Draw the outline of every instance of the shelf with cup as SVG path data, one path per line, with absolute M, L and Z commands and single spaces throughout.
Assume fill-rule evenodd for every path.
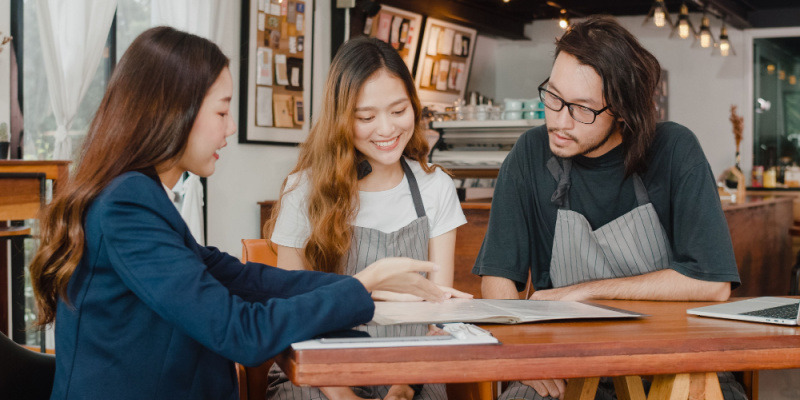
M 495 179 L 503 161 L 517 140 L 523 133 L 531 128 L 544 124 L 544 119 L 515 119 L 513 120 L 465 120 L 435 121 L 431 122 L 431 128 L 439 131 L 441 137 L 430 154 L 430 161 L 438 164 L 450 170 L 456 179 L 486 178 Z

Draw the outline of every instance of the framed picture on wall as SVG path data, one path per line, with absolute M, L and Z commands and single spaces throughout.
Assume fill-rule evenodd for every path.
M 419 40 L 421 33 L 422 15 L 415 13 L 384 5 L 380 5 L 380 10 L 374 17 L 367 17 L 364 23 L 363 34 L 372 37 L 376 37 L 389 44 L 397 50 L 405 62 L 410 72 L 413 70 Z
M 432 18 L 427 18 L 421 45 L 420 55 L 416 67 L 415 82 L 421 102 L 425 105 L 438 105 L 448 106 L 464 96 L 474 51 L 477 31 L 473 29 Z
M 312 51 L 313 0 L 243 0 L 242 19 L 242 52 L 240 84 L 239 143 L 256 143 L 286 145 L 297 145 L 307 139 L 311 117 Z

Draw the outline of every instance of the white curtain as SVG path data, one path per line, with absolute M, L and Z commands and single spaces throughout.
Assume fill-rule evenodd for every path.
M 153 26 L 166 25 L 206 38 L 216 43 L 220 43 L 223 33 L 226 9 L 224 0 L 152 0 L 151 7 L 151 21 Z M 205 244 L 204 232 L 204 222 L 202 209 L 204 201 L 202 185 L 198 176 L 188 173 L 189 177 L 184 181 L 179 191 L 183 198 L 180 211 L 196 241 L 201 244 Z
M 53 159 L 71 159 L 72 147 L 68 133 L 73 119 L 99 65 L 117 4 L 117 0 L 37 0 L 37 12 L 41 42 L 50 99 L 57 125 Z

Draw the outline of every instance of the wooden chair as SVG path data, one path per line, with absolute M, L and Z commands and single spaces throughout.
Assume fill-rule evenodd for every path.
M 0 364 L 0 397 L 9 399 L 30 400 L 42 400 L 49 399 L 52 389 L 55 371 L 55 359 L 53 355 L 38 353 L 23 347 L 14 342 L 4 334 L 0 333 L 0 350 L 3 360 Z
M 0 173 L 0 221 L 16 221 L 36 218 L 40 209 L 44 206 L 46 198 L 45 185 L 46 174 L 42 173 Z M 0 238 L 6 238 L 30 235 L 31 228 L 23 226 L 0 227 Z
M 246 367 L 237 363 L 237 372 L 239 379 L 240 400 L 264 400 L 266 396 L 266 392 L 268 384 L 267 375 L 273 361 L 271 360 L 257 367 Z M 277 263 L 277 251 L 268 239 L 242 239 L 242 262 L 255 262 L 275 266 Z
M 6 258 L 7 242 L 11 243 L 10 271 L 11 283 L 11 291 L 9 295 L 5 288 L 8 283 L 6 276 L 6 269 L 9 265 L 5 259 L 0 260 L 0 283 L 5 287 L 1 289 L 0 309 L 0 331 L 7 332 L 10 336 L 18 341 L 23 340 L 25 327 L 24 312 L 24 239 L 31 235 L 31 226 L 18 225 L 24 220 L 37 218 L 40 210 L 45 205 L 46 197 L 46 174 L 42 172 L 0 172 L 0 234 L 0 257 Z M 6 311 L 10 302 L 12 326 L 7 325 L 8 316 Z

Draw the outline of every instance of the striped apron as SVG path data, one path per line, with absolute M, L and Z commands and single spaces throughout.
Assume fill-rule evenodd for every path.
M 646 188 L 638 174 L 632 175 L 637 204 L 637 208 L 594 230 L 583 214 L 570 210 L 569 199 L 571 159 L 562 159 L 560 165 L 556 157 L 552 157 L 546 164 L 552 176 L 558 183 L 551 200 L 558 208 L 549 273 L 554 288 L 574 285 L 583 282 L 640 275 L 667 268 L 673 259 L 668 237 L 649 198 Z M 530 400 L 544 399 L 534 389 L 519 382 L 512 382 L 497 400 L 523 399 Z M 746 399 L 743 390 L 730 373 L 720 373 L 719 377 L 724 397 L 728 400 Z M 610 400 L 616 398 L 611 379 L 602 377 L 595 399 Z M 645 381 L 645 388 L 649 389 L 649 383 Z
M 397 231 L 386 233 L 373 229 L 355 226 L 353 230 L 353 238 L 345 266 L 345 275 L 354 275 L 380 259 L 390 257 L 405 257 L 421 260 L 428 260 L 429 226 L 418 185 L 413 173 L 405 160 L 401 157 L 400 161 L 408 182 L 417 217 L 414 221 Z M 268 399 L 285 400 L 306 400 L 327 399 L 317 387 L 299 387 L 292 384 L 277 365 L 273 365 L 269 375 L 270 383 L 267 394 Z M 418 324 L 416 325 L 391 325 L 387 326 L 371 325 L 364 325 L 354 328 L 367 332 L 373 337 L 426 335 L 428 331 L 427 325 Z M 425 384 L 414 397 L 415 400 L 447 400 L 445 384 Z M 391 386 L 369 386 L 367 387 L 353 387 L 355 394 L 362 398 L 384 398 Z

